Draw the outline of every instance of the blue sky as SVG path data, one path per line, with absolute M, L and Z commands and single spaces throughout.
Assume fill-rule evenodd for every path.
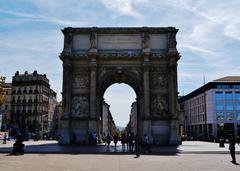
M 39 73 L 46 73 L 50 81 L 51 87 L 56 91 L 61 92 L 62 80 L 62 69 L 61 62 L 58 57 L 63 47 L 63 36 L 60 30 L 69 26 L 75 27 L 102 26 L 173 26 L 179 29 L 177 36 L 178 45 L 178 49 L 182 57 L 179 62 L 178 73 L 178 84 L 180 94 L 187 94 L 203 84 L 203 74 L 206 78 L 206 82 L 228 75 L 239 75 L 240 71 L 239 63 L 240 51 L 239 49 L 240 45 L 240 0 L 210 0 L 114 0 L 14 0 L 0 0 L 0 75 L 5 75 L 9 82 L 17 69 L 23 73 L 26 69 L 30 72 L 37 69 Z M 109 96 L 115 95 L 117 97 L 119 91 L 124 91 L 126 96 L 122 97 L 126 99 L 132 90 L 121 85 L 120 89 L 114 88 L 108 92 Z M 112 113 L 127 113 L 127 119 L 130 109 L 124 111 L 120 111 L 120 107 L 116 107 L 116 111 Z

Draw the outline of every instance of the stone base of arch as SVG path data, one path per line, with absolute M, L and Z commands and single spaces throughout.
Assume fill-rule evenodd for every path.
M 170 121 L 160 120 L 146 120 L 141 122 L 142 126 L 139 131 L 139 133 L 143 138 L 144 134 L 149 135 L 151 144 L 160 145 L 179 145 L 181 144 L 181 140 L 177 129 L 172 129 L 174 128 L 177 121 L 175 120 Z M 60 132 L 59 144 L 63 145 L 74 144 L 89 144 L 89 133 L 92 132 L 96 131 L 96 133 L 100 133 L 98 131 L 97 121 L 92 120 L 88 121 L 75 121 L 77 120 L 72 121 L 72 125 L 70 130 L 67 125 L 68 125 L 68 120 L 67 122 L 66 120 L 62 122 L 62 127 L 63 127 Z M 73 140 L 73 133 L 75 137 Z

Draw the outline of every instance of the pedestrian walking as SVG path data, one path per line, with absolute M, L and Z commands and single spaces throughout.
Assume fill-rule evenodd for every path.
M 115 149 L 116 151 L 116 147 L 118 140 L 119 139 L 117 134 L 115 134 L 113 138 L 114 142 Z
M 122 134 L 121 136 L 122 150 L 125 151 L 125 148 L 126 138 L 125 134 Z
M 130 151 L 129 143 L 130 141 L 130 134 L 128 132 L 126 136 L 126 141 L 127 151 Z
M 133 151 L 134 141 L 134 134 L 132 132 L 129 137 L 129 150 L 132 151 Z
M 89 132 L 88 137 L 88 142 L 91 146 L 93 143 L 93 137 L 92 132 Z
M 140 139 L 138 135 L 139 134 L 136 134 L 134 140 L 135 138 L 134 142 L 135 140 L 135 151 L 136 155 L 135 158 L 139 158 L 140 156 Z
M 235 142 L 236 144 L 235 139 L 233 135 L 230 135 L 229 138 L 229 148 L 232 159 L 232 161 L 231 162 L 235 164 L 238 164 L 236 163 L 235 150 Z
M 110 143 L 111 141 L 111 137 L 109 133 L 108 133 L 106 137 L 106 142 L 109 150 Z

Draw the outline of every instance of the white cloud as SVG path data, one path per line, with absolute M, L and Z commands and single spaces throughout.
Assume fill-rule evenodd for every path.
M 118 14 L 119 15 L 135 17 L 140 19 L 143 18 L 143 15 L 136 10 L 133 6 L 133 4 L 131 0 L 100 0 L 100 2 L 102 2 L 105 7 L 113 12 Z M 145 1 L 141 0 L 143 1 L 138 1 L 143 3 Z
M 215 53 L 217 52 L 213 51 L 203 48 L 195 46 L 185 44 L 184 46 L 184 44 L 179 46 L 179 47 L 183 49 L 186 48 L 190 50 L 195 52 L 195 51 L 199 53 L 206 53 L 211 55 L 212 54 L 217 54 Z
M 47 22 L 60 25 L 67 26 L 71 25 L 72 26 L 78 26 L 86 24 L 86 23 L 79 21 L 67 20 L 63 20 L 59 19 L 46 16 L 39 15 L 35 14 L 26 13 L 22 12 L 8 10 L 0 9 L 0 13 L 3 13 L 12 15 L 17 17 L 24 18 L 28 19 L 28 21 L 39 22 Z M 26 19 L 25 21 L 27 21 Z
M 226 37 L 227 36 L 233 39 L 236 39 L 240 41 L 240 28 L 239 30 L 240 26 L 240 19 L 239 21 L 235 21 L 231 22 L 227 25 L 226 26 L 224 29 L 224 33 Z

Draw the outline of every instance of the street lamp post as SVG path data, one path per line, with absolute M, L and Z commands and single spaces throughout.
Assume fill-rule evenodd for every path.
M 41 128 L 42 135 L 42 139 L 43 139 L 44 125 L 44 117 L 49 115 L 47 114 L 43 114 L 41 118 L 41 126 L 42 130 Z

